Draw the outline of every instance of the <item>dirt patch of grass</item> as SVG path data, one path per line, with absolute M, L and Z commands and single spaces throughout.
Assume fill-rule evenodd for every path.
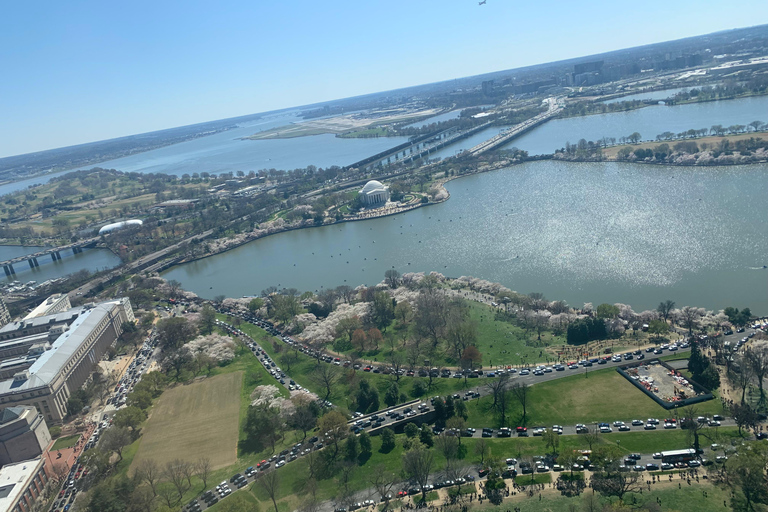
M 144 459 L 153 459 L 160 465 L 176 458 L 193 462 L 202 457 L 209 457 L 214 468 L 230 465 L 236 462 L 239 418 L 243 372 L 235 372 L 217 376 L 187 385 L 178 386 L 165 392 L 154 407 L 144 429 L 138 452 L 133 462 L 134 466 Z

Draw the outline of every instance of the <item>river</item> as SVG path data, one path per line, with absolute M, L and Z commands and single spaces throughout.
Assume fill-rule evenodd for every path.
M 746 125 L 751 122 L 757 120 L 768 122 L 768 96 L 760 96 L 737 99 L 669 106 L 652 106 L 626 112 L 611 113 L 552 120 L 512 141 L 506 147 L 516 147 L 527 151 L 531 154 L 547 154 L 564 147 L 566 142 L 576 143 L 581 138 L 596 141 L 604 137 L 612 137 L 619 138 L 638 131 L 645 140 L 654 140 L 657 135 L 666 131 L 676 133 L 690 129 L 709 128 L 713 125 L 720 124 L 727 127 L 736 124 Z
M 234 129 L 136 154 L 83 167 L 88 170 L 94 167 L 111 168 L 126 172 L 161 173 L 177 175 L 206 172 L 215 173 L 271 169 L 290 170 L 314 165 L 318 167 L 341 166 L 348 165 L 407 141 L 407 137 L 363 138 L 338 138 L 332 134 L 327 134 L 287 139 L 253 140 L 239 140 L 259 132 L 301 121 L 296 112 L 285 112 L 240 125 Z M 26 188 L 30 185 L 46 183 L 53 177 L 59 176 L 71 171 L 63 171 L 48 175 L 0 185 L 0 195 L 9 193 Z
M 38 259 L 39 266 L 32 270 L 26 261 L 14 264 L 15 276 L 6 277 L 7 281 L 17 280 L 23 283 L 34 281 L 41 283 L 47 280 L 64 276 L 85 269 L 92 272 L 117 266 L 120 262 L 119 258 L 107 249 L 85 249 L 80 254 L 73 254 L 71 250 L 60 251 L 61 260 L 53 261 L 50 256 L 44 256 Z M 38 252 L 45 249 L 41 247 L 23 246 L 0 246 L 0 262 L 17 257 Z
M 768 164 L 717 168 L 689 168 L 613 163 L 571 163 L 543 161 L 454 180 L 447 185 L 452 197 L 446 202 L 391 217 L 283 233 L 262 239 L 225 253 L 170 269 L 164 276 L 205 297 L 252 295 L 272 285 L 315 291 L 323 287 L 379 283 L 387 269 L 394 268 L 401 272 L 434 270 L 450 276 L 470 275 L 501 283 L 522 293 L 543 292 L 549 300 L 563 299 L 575 307 L 587 302 L 629 303 L 638 311 L 656 306 L 661 300 L 672 299 L 679 305 L 697 305 L 717 310 L 728 306 L 751 307 L 754 313 L 768 314 L 768 270 L 763 270 L 768 251 L 765 220 L 768 216 Z

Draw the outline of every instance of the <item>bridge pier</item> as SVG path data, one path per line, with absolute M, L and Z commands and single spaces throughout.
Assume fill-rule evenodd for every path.
M 78 246 L 73 246 L 75 247 L 72 247 L 73 254 L 78 254 L 82 252 L 82 248 Z
M 13 268 L 12 264 L 6 264 L 8 265 L 4 265 L 4 269 L 7 276 L 15 275 L 15 271 Z
M 32 258 L 31 258 L 27 260 L 29 265 L 31 269 L 34 269 L 35 267 L 34 263 Z
M 53 252 L 51 253 L 50 254 L 51 258 L 53 262 L 57 261 L 56 256 L 54 252 Z

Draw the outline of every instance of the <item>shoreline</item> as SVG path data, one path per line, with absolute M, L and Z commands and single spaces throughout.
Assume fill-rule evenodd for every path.
M 348 219 L 341 220 L 319 226 L 313 225 L 291 226 L 260 236 L 229 245 L 216 252 L 209 254 L 179 261 L 163 269 L 160 275 L 172 269 L 182 265 L 206 259 L 238 248 L 249 243 L 257 241 L 273 235 L 296 230 L 319 228 L 326 226 L 331 226 L 348 222 L 356 222 L 397 215 L 423 207 L 442 203 L 448 201 L 451 197 L 450 191 L 445 186 L 448 182 L 458 179 L 488 172 L 502 170 L 526 163 L 541 161 L 532 159 L 520 162 L 501 161 L 470 173 L 446 177 L 436 180 L 432 185 L 445 195 L 441 199 L 427 203 L 420 203 L 405 209 L 371 217 Z M 549 158 L 554 161 L 570 163 L 606 163 L 629 164 L 662 165 L 681 167 L 720 167 L 738 165 L 759 165 L 767 162 L 758 162 L 723 164 L 700 166 L 692 165 L 649 162 L 631 162 L 615 160 L 561 160 Z

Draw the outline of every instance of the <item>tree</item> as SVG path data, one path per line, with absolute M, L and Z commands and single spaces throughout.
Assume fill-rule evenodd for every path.
M 380 345 L 383 340 L 382 334 L 380 330 L 376 328 L 370 328 L 367 334 L 367 339 L 369 343 L 373 345 L 373 350 L 378 350 Z
M 381 435 L 381 442 L 382 440 L 381 448 L 382 453 L 388 453 L 394 448 L 396 444 L 396 440 L 395 433 L 390 427 L 387 427 L 382 430 Z
M 349 433 L 349 429 L 346 418 L 338 411 L 333 410 L 328 412 L 319 419 L 318 426 L 320 431 L 324 434 L 326 442 L 334 446 L 334 451 L 332 455 L 332 460 L 336 460 L 339 452 L 341 442 L 346 438 Z
M 661 315 L 666 323 L 671 312 L 675 307 L 675 302 L 671 300 L 661 301 L 657 308 L 657 312 Z
M 125 427 L 113 427 L 106 430 L 101 436 L 99 444 L 100 448 L 108 452 L 115 452 L 118 456 L 118 462 L 122 460 L 122 450 L 134 441 L 130 431 Z
M 400 324 L 401 325 L 406 325 L 411 319 L 413 314 L 413 310 L 409 302 L 405 301 L 400 301 L 395 307 L 394 313 L 395 317 Z
M 662 320 L 651 320 L 649 324 L 648 331 L 651 336 L 657 340 L 661 339 L 661 336 L 669 332 L 669 326 L 666 321 Z
M 415 446 L 403 454 L 402 465 L 404 474 L 410 479 L 414 480 L 419 485 L 422 495 L 423 501 L 426 502 L 426 488 L 428 481 L 434 462 L 433 452 L 416 442 Z
M 399 479 L 394 473 L 387 471 L 385 466 L 379 464 L 374 470 L 369 478 L 369 481 L 376 491 L 382 498 L 384 502 L 384 507 L 381 512 L 385 512 L 389 509 L 390 501 L 392 495 L 391 491 L 398 485 Z
M 323 400 L 324 402 L 328 401 L 332 393 L 333 388 L 340 377 L 339 369 L 335 365 L 318 363 L 313 371 L 312 370 L 311 378 L 316 384 L 325 390 L 325 394 Z
M 257 311 L 263 307 L 264 303 L 263 299 L 259 298 L 253 298 L 249 303 L 247 307 L 249 311 L 254 315 Z
M 297 315 L 303 312 L 303 308 L 297 296 L 291 294 L 287 295 L 274 294 L 269 297 L 270 303 L 272 307 L 272 316 L 282 324 L 287 324 Z
M 749 511 L 753 512 L 764 509 L 758 505 L 768 505 L 768 489 L 766 471 L 768 464 L 768 454 L 764 445 L 750 444 L 741 445 L 735 454 L 729 457 L 725 465 L 728 476 L 728 482 L 736 494 L 732 502 L 734 510 Z
M 256 446 L 262 449 L 268 446 L 274 451 L 275 445 L 282 435 L 284 424 L 279 410 L 275 407 L 260 407 L 250 406 L 247 411 L 245 431 L 249 439 Z
M 745 405 L 746 394 L 746 390 L 752 382 L 754 375 L 752 371 L 752 367 L 749 365 L 745 354 L 737 355 L 736 364 L 730 366 L 730 370 L 728 374 L 729 379 L 734 386 L 741 389 L 741 405 Z
M 360 449 L 358 437 L 354 435 L 349 435 L 346 439 L 344 443 L 344 457 L 346 461 L 352 462 L 356 461 L 360 453 Z
M 750 347 L 745 353 L 746 357 L 746 361 L 755 377 L 758 384 L 760 396 L 758 404 L 758 409 L 766 407 L 766 395 L 764 387 L 764 380 L 768 374 L 768 345 Z
M 143 459 L 138 464 L 133 474 L 139 483 L 144 482 L 148 484 L 154 496 L 157 496 L 157 485 L 161 476 L 161 472 L 155 461 L 152 459 Z
M 178 496 L 177 502 L 181 500 L 185 492 L 190 488 L 188 475 L 190 472 L 191 464 L 185 461 L 178 459 L 173 459 L 175 460 L 168 461 L 164 467 L 164 476 L 174 487 Z
M 478 457 L 480 466 L 484 467 L 486 459 L 490 452 L 490 447 L 487 442 L 485 438 L 480 438 L 475 444 L 475 453 Z
M 682 326 L 688 329 L 690 336 L 695 328 L 698 326 L 698 322 L 705 312 L 702 308 L 687 306 L 679 310 L 679 317 Z
M 596 313 L 598 318 L 608 319 L 612 319 L 618 316 L 620 311 L 618 307 L 607 303 L 604 303 L 597 306 Z
M 432 340 L 433 347 L 437 347 L 439 340 L 443 337 L 450 313 L 449 299 L 440 291 L 436 289 L 424 289 L 417 297 L 415 302 L 416 306 L 416 312 L 414 316 L 417 332 L 424 337 Z
M 276 498 L 279 492 L 280 482 L 279 473 L 274 469 L 262 475 L 258 480 L 258 485 L 265 491 L 272 501 L 274 506 L 275 512 L 279 512 L 278 507 L 276 502 Z
M 432 430 L 427 425 L 423 425 L 419 431 L 419 440 L 422 444 L 428 448 L 432 448 L 434 445 L 434 436 Z
M 734 403 L 730 408 L 730 412 L 738 428 L 739 435 L 741 435 L 743 429 L 755 429 L 759 421 L 757 413 L 747 404 L 742 404 Z
M 211 460 L 207 457 L 200 457 L 195 465 L 198 477 L 203 481 L 203 488 L 207 488 L 207 481 L 209 477 L 212 470 L 212 465 Z
M 392 299 L 387 292 L 381 292 L 376 292 L 374 295 L 371 311 L 371 319 L 376 327 L 385 331 L 386 329 L 394 318 L 394 307 Z
M 683 417 L 680 422 L 680 428 L 685 429 L 688 445 L 692 445 L 697 452 L 700 448 L 700 438 L 701 432 L 707 425 L 698 421 L 699 410 L 694 404 L 683 409 Z
M 506 426 L 507 420 L 507 415 L 510 403 L 510 384 L 508 374 L 501 374 L 498 378 L 489 379 L 486 385 L 491 392 L 492 402 L 490 407 L 499 418 L 500 426 Z M 527 401 L 527 390 L 523 398 Z M 518 400 L 521 399 L 515 394 Z
M 463 309 L 457 309 L 457 314 L 451 315 L 445 334 L 445 338 L 456 359 L 461 359 L 464 351 L 471 346 L 474 346 L 477 342 L 477 324 L 468 317 Z
M 138 407 L 134 406 L 128 406 L 117 411 L 113 418 L 113 424 L 118 427 L 126 427 L 135 431 L 138 427 L 147 417 L 144 411 Z
M 628 493 L 636 493 L 640 492 L 642 485 L 637 472 L 622 472 L 617 470 L 593 473 L 591 480 L 592 488 L 604 496 L 616 496 L 623 504 L 623 497 Z
M 200 315 L 200 332 L 203 334 L 211 334 L 215 325 L 216 319 L 216 313 L 213 307 L 209 304 L 205 304 L 202 309 Z
M 388 286 L 393 289 L 398 287 L 400 282 L 400 274 L 397 270 L 392 269 L 385 271 L 385 280 Z
M 363 329 L 359 328 L 360 329 L 356 329 L 352 335 L 352 342 L 353 346 L 357 347 L 360 353 L 365 352 L 366 348 L 367 335 Z
M 368 457 L 372 454 L 372 444 L 370 436 L 366 431 L 362 431 L 358 437 L 360 449 L 360 455 Z
M 547 429 L 544 433 L 542 437 L 546 447 L 551 449 L 551 453 L 554 455 L 557 455 L 559 444 L 559 440 L 560 436 L 551 429 Z
M 196 330 L 194 326 L 183 317 L 172 317 L 161 320 L 157 324 L 157 337 L 161 348 L 165 351 L 170 351 L 181 348 L 183 345 L 194 338 L 196 334 Z
M 594 445 L 596 445 L 599 441 L 599 430 L 592 428 L 587 427 L 587 432 L 581 435 L 581 437 L 588 446 L 589 450 L 593 450 Z
M 288 423 L 294 429 L 299 430 L 303 433 L 302 442 L 305 440 L 308 432 L 315 428 L 317 422 L 317 418 L 310 405 L 303 405 L 301 406 L 297 406 L 295 410 L 289 418 Z
M 384 398 L 384 402 L 387 406 L 391 407 L 399 403 L 400 399 L 400 391 L 397 382 L 391 382 L 385 394 Z
M 142 410 L 146 410 L 151 406 L 152 402 L 152 397 L 150 393 L 146 391 L 134 391 L 127 395 L 126 401 L 126 405 L 130 407 L 133 406 L 137 407 Z M 159 373 L 158 371 L 153 373 Z
M 476 366 L 480 366 L 482 362 L 482 355 L 478 349 L 472 345 L 467 347 L 466 347 L 462 353 L 461 358 L 462 367 L 467 368 L 471 370 Z
M 362 323 L 357 315 L 343 318 L 337 323 L 336 334 L 337 337 L 346 336 L 350 342 L 353 342 L 353 335 L 358 329 L 362 329 Z
M 530 387 L 525 383 L 520 382 L 516 382 L 511 388 L 512 393 L 515 398 L 520 404 L 523 411 L 521 421 L 522 425 L 525 425 L 527 420 L 527 400 Z
M 627 137 L 627 138 L 631 143 L 636 144 L 642 139 L 641 134 L 637 132 L 634 132 Z

